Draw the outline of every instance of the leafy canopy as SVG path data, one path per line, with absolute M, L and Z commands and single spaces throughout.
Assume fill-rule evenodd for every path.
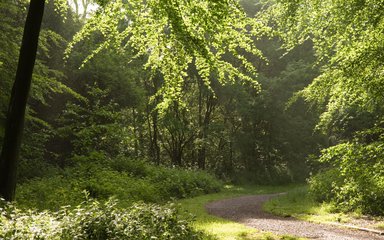
M 337 114 L 341 114 L 352 107 L 371 112 L 377 111 L 384 102 L 384 52 L 384 2 L 380 0 L 354 0 L 350 1 L 338 0 L 297 0 L 293 1 L 283 0 L 276 0 L 267 11 L 267 18 L 280 32 L 285 41 L 285 47 L 291 49 L 296 45 L 308 40 L 312 40 L 318 59 L 318 63 L 323 66 L 322 73 L 305 89 L 301 93 L 305 98 L 322 106 L 326 104 L 326 108 L 321 117 L 320 125 L 327 126 Z
M 201 78 L 209 89 L 212 77 L 216 78 L 222 84 L 229 83 L 239 80 L 249 83 L 258 89 L 259 85 L 255 79 L 256 75 L 256 69 L 246 56 L 250 54 L 263 58 L 261 53 L 255 46 L 255 40 L 268 33 L 269 29 L 260 22 L 252 18 L 247 17 L 237 0 L 150 0 L 146 1 L 140 0 L 127 1 L 119 0 L 99 2 L 101 6 L 88 21 L 80 32 L 76 35 L 66 51 L 67 57 L 74 48 L 76 44 L 88 38 L 93 34 L 98 34 L 103 41 L 91 52 L 85 62 L 104 49 L 113 48 L 121 52 L 128 52 L 133 50 L 136 58 L 142 56 L 146 58 L 145 68 L 150 69 L 152 73 L 160 72 L 164 77 L 164 84 L 158 93 L 164 96 L 163 106 L 167 107 L 172 101 L 180 101 L 183 84 L 190 68 L 194 65 Z

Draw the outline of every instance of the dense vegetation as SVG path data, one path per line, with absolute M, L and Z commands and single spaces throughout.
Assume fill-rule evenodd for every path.
M 316 199 L 320 201 L 331 201 L 342 210 L 359 210 L 364 213 L 382 215 L 384 211 L 383 138 L 384 134 L 383 117 L 383 87 L 384 82 L 383 67 L 384 57 L 383 53 L 384 5 L 382 1 L 316 1 L 299 0 L 294 2 L 288 1 L 281 1 L 270 8 L 266 14 L 266 18 L 275 23 L 285 41 L 286 47 L 291 48 L 298 42 L 312 41 L 318 64 L 322 67 L 320 75 L 315 78 L 311 84 L 298 94 L 314 104 L 321 113 L 317 127 L 327 134 L 330 146 L 322 151 L 319 161 L 322 165 L 321 172 L 310 180 L 311 191 Z
M 107 200 L 113 196 L 121 200 L 121 205 L 129 206 L 135 202 L 143 201 L 150 203 L 163 203 L 171 200 L 195 196 L 219 191 L 222 185 L 216 178 L 202 171 L 192 171 L 174 168 L 173 169 L 151 165 L 143 161 L 137 160 L 130 160 L 120 157 L 109 161 L 95 164 L 94 161 L 101 161 L 100 156 L 95 154 L 83 159 L 76 159 L 82 162 L 74 167 L 63 170 L 61 174 L 40 178 L 35 178 L 24 183 L 19 186 L 16 198 L 17 202 L 23 206 L 32 208 L 58 210 L 61 206 L 68 205 L 76 206 L 87 198 L 95 198 L 101 200 Z
M 188 221 L 180 218 L 175 209 L 162 207 L 146 204 L 136 204 L 127 209 L 122 210 L 116 207 L 116 201 L 109 201 L 102 204 L 96 201 L 90 201 L 78 206 L 74 209 L 70 210 L 64 207 L 60 211 L 55 213 L 47 212 L 35 212 L 33 211 L 23 212 L 11 205 L 7 204 L 4 210 L 1 211 L 1 220 L 0 237 L 6 239 L 96 239 L 100 240 L 105 239 L 135 239 L 139 240 L 159 239 L 184 239 L 189 240 L 202 238 L 202 234 L 194 230 L 188 223 Z
M 165 100 L 162 94 L 157 93 L 162 86 L 165 77 L 159 72 L 153 75 L 152 70 L 142 68 L 146 61 L 145 57 L 132 58 L 135 49 L 122 53 L 111 47 L 94 56 L 82 68 L 78 69 L 94 46 L 104 42 L 98 33 L 91 33 L 87 40 L 73 46 L 70 56 L 64 62 L 63 53 L 67 43 L 84 22 L 70 10 L 64 23 L 52 4 L 47 5 L 42 33 L 47 32 L 39 50 L 38 63 L 43 68 L 41 73 L 36 70 L 32 94 L 28 107 L 26 127 L 18 178 L 21 183 L 33 178 L 56 174 L 58 170 L 72 166 L 90 155 L 99 155 L 112 160 L 118 157 L 143 160 L 159 165 L 206 169 L 227 180 L 267 183 L 304 180 L 309 171 L 305 163 L 306 155 L 319 152 L 318 144 L 322 141 L 312 130 L 316 120 L 316 114 L 308 113 L 306 104 L 299 100 L 286 109 L 286 103 L 293 93 L 308 85 L 318 72 L 311 65 L 315 60 L 312 54 L 311 44 L 305 44 L 281 59 L 280 42 L 276 39 L 269 40 L 265 37 L 255 41 L 268 60 L 257 57 L 249 57 L 259 74 L 258 81 L 263 87 L 259 94 L 252 84 L 237 82 L 223 85 L 213 76 L 208 87 L 195 70 L 191 68 L 182 87 L 183 95 L 180 103 L 173 101 L 167 108 L 161 107 Z M 2 122 L 5 118 L 6 104 L 12 81 L 12 69 L 3 67 L 2 72 L 8 74 L 1 86 L 4 98 L 2 110 Z M 7 15 L 11 19 L 23 18 L 23 9 L 11 2 L 4 6 L 4 11 L 8 8 L 15 9 Z M 10 34 L 20 34 L 22 23 L 5 23 Z M 15 65 L 7 62 L 18 57 L 2 59 L 3 65 Z M 12 46 L 10 38 L 5 38 L 3 44 Z M 257 9 L 252 3 L 249 8 L 250 14 Z M 19 32 L 13 30 L 12 25 L 19 26 Z
M 176 215 L 176 210 L 150 205 L 137 205 L 136 202 L 163 204 L 175 198 L 185 198 L 219 191 L 223 182 L 240 183 L 279 184 L 309 180 L 309 190 L 315 200 L 333 202 L 341 211 L 357 211 L 378 215 L 384 215 L 384 94 L 383 54 L 384 4 L 381 0 L 360 1 L 278 0 L 262 4 L 257 0 L 231 1 L 132 1 L 74 1 L 70 4 L 65 1 L 48 1 L 45 9 L 30 96 L 27 107 L 24 135 L 18 167 L 16 206 L 3 203 L 0 222 L 7 228 L 0 229 L 0 239 L 16 234 L 46 239 L 71 239 L 77 236 L 82 239 L 112 239 L 137 237 L 143 239 L 161 235 L 165 239 L 196 239 L 202 237 Z M 28 4 L 25 0 L 3 0 L 0 4 L 0 142 L 2 144 L 7 113 Z M 39 233 L 32 232 L 35 226 L 43 227 Z M 112 224 L 117 218 L 122 219 L 121 225 Z M 117 208 L 110 197 L 119 199 Z M 11 217 L 25 222 L 11 223 Z M 57 228 L 48 226 L 48 222 L 55 222 Z

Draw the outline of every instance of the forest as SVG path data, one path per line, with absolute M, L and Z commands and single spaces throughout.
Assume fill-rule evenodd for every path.
M 204 239 L 208 240 L 233 239 L 382 239 L 384 234 L 384 1 L 377 0 L 134 0 L 0 0 L 0 239 L 139 239 Z M 343 234 L 318 237 L 288 232 L 278 232 L 247 224 L 216 211 L 220 204 L 220 211 L 242 212 L 231 199 L 239 200 L 252 196 L 268 214 L 302 222 L 308 221 L 328 225 L 347 224 L 373 235 L 360 235 L 344 230 Z M 250 215 L 252 204 L 248 200 L 243 206 Z M 328 231 L 338 231 L 336 226 Z

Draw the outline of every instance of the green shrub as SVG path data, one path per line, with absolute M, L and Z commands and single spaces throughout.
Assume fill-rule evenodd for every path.
M 137 201 L 152 202 L 164 202 L 174 198 L 184 198 L 206 193 L 217 192 L 221 189 L 221 184 L 217 179 L 205 172 L 199 171 L 193 171 L 178 169 L 171 169 L 158 166 L 154 166 L 143 161 L 135 161 L 127 159 L 109 160 L 97 154 L 91 154 L 88 156 L 77 156 L 75 159 L 77 163 L 75 167 L 66 169 L 62 174 L 51 177 L 36 179 L 26 182 L 18 186 L 16 198 L 19 205 L 30 208 L 57 210 L 60 206 L 67 205 L 76 206 L 84 200 L 85 192 L 92 198 L 100 200 L 106 200 L 111 197 L 114 196 L 127 206 Z
M 384 141 L 378 141 L 365 144 L 357 142 L 345 143 L 334 146 L 323 151 L 320 161 L 330 163 L 333 169 L 322 173 L 311 178 L 310 183 L 310 192 L 314 195 L 317 200 L 334 202 L 336 208 L 346 211 L 362 211 L 360 212 L 376 215 L 384 215 Z
M 183 198 L 195 196 L 208 193 L 216 192 L 220 191 L 221 187 L 221 183 L 217 179 L 210 175 L 204 172 L 200 171 L 192 171 L 177 169 L 170 169 L 164 168 L 154 172 L 149 177 L 153 183 L 157 185 L 162 193 L 175 198 Z
M 115 196 L 119 199 L 123 199 L 128 200 L 132 202 L 136 201 L 155 202 L 159 202 L 160 200 L 158 190 L 153 184 L 146 179 L 133 178 L 124 172 L 120 173 L 112 170 L 105 170 L 101 169 L 94 172 L 90 177 L 86 179 L 82 179 L 82 184 L 87 191 L 89 192 L 91 197 L 99 199 L 106 199 L 112 196 Z
M 53 165 L 46 162 L 45 160 L 41 159 L 28 159 L 22 158 L 19 163 L 18 166 L 17 175 L 17 179 L 18 183 L 22 183 L 35 178 L 48 177 L 57 175 L 60 171 L 59 168 Z
M 335 189 L 342 184 L 343 179 L 342 178 L 342 177 L 337 169 L 331 169 L 319 173 L 309 179 L 309 190 L 310 194 L 313 198 L 315 200 L 319 202 L 327 202 L 332 201 L 332 199 L 336 196 Z
M 188 170 L 177 168 L 168 168 L 161 166 L 156 166 L 141 160 L 134 160 L 121 157 L 119 157 L 113 161 L 112 160 L 111 167 L 115 170 L 124 173 L 126 173 L 137 178 L 147 179 L 149 181 L 159 190 L 159 194 L 165 199 L 174 198 L 182 198 L 194 196 L 201 194 L 216 192 L 220 191 L 222 185 L 220 181 L 213 176 L 204 171 Z
M 66 205 L 70 205 L 74 206 L 80 203 L 84 200 L 84 188 L 79 182 L 69 178 L 59 175 L 47 178 L 34 179 L 27 182 L 18 186 L 16 192 L 16 197 L 17 203 L 24 207 L 31 208 L 43 209 L 58 210 L 62 206 Z
M 154 202 L 159 202 L 163 199 L 155 185 L 145 179 L 139 179 L 131 177 L 125 173 L 121 173 L 111 170 L 106 170 L 98 168 L 98 170 L 93 169 L 93 172 L 70 174 L 66 176 L 58 176 L 33 180 L 19 186 L 17 190 L 17 194 L 16 199 L 19 205 L 30 208 L 57 210 L 60 206 L 69 205 L 73 206 L 77 205 L 83 201 L 85 196 L 102 200 L 106 200 L 113 196 L 124 201 L 125 206 L 137 201 Z
M 130 159 L 123 156 L 119 156 L 114 159 L 109 164 L 112 168 L 113 169 L 119 172 L 126 172 L 135 177 L 141 178 L 142 177 L 146 177 L 150 175 L 152 171 L 156 171 L 158 169 L 162 169 L 162 167 L 156 167 L 151 165 L 145 161 L 136 159 Z
M 96 201 L 89 201 L 83 203 L 76 208 L 71 210 L 64 208 L 57 212 L 48 212 L 22 211 L 9 204 L 2 203 L 3 207 L 0 210 L 0 222 L 2 226 L 0 229 L 0 239 L 14 239 L 67 240 L 78 239 L 97 240 L 120 239 L 140 240 L 153 239 L 184 239 L 189 240 L 198 239 L 202 239 L 202 234 L 194 230 L 190 225 L 190 219 L 181 219 L 175 209 L 171 207 L 162 207 L 154 205 L 142 204 L 136 204 L 125 210 L 120 209 L 116 207 L 116 201 L 110 200 L 102 204 Z

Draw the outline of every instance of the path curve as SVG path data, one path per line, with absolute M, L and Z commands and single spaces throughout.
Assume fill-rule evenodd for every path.
M 268 194 L 266 195 L 260 195 L 246 196 L 212 202 L 206 205 L 206 209 L 209 214 L 232 220 L 263 231 L 271 232 L 282 235 L 286 234 L 310 239 L 329 240 L 383 240 L 384 236 L 373 233 L 344 228 L 339 228 L 334 226 L 303 221 L 298 220 L 290 217 L 279 217 L 262 211 L 262 204 L 268 200 L 279 195 L 280 194 Z

